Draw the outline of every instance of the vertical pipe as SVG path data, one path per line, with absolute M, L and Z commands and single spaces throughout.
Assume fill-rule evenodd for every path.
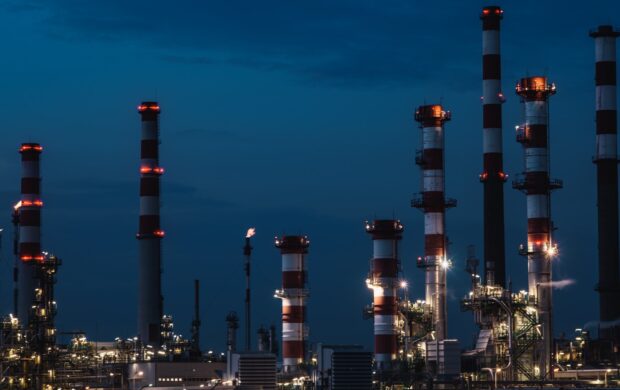
M 430 303 L 433 314 L 433 322 L 436 340 L 444 340 L 447 336 L 446 278 L 449 263 L 447 252 L 447 241 L 445 233 L 445 209 L 457 205 L 454 200 L 445 198 L 444 155 L 444 122 L 451 120 L 450 111 L 445 111 L 441 105 L 427 105 L 418 107 L 415 113 L 415 120 L 420 123 L 422 131 L 422 153 L 416 157 L 416 163 L 422 168 L 422 196 L 412 202 L 412 206 L 424 210 L 424 224 L 425 242 L 424 257 L 418 258 L 418 267 L 425 269 L 425 302 Z
M 26 327 L 32 318 L 32 308 L 35 297 L 35 290 L 38 286 L 36 264 L 43 261 L 40 239 L 41 211 L 42 203 L 40 195 L 40 155 L 43 147 L 36 143 L 23 143 L 20 149 L 22 164 L 21 195 L 21 201 L 18 208 L 19 230 L 18 299 L 18 307 L 17 314 L 21 323 Z
M 278 346 L 276 338 L 276 329 L 275 325 L 272 324 L 269 329 L 269 352 L 272 353 L 277 356 L 278 354 Z
M 503 184 L 508 176 L 503 172 L 502 119 L 502 105 L 504 98 L 501 89 L 500 30 L 500 23 L 503 13 L 500 7 L 490 6 L 483 9 L 481 16 L 483 32 L 483 45 L 482 54 L 483 94 L 482 98 L 483 110 L 483 172 L 480 176 L 484 193 L 483 205 L 484 215 L 484 283 L 488 285 L 497 285 L 505 287 L 505 249 L 504 226 L 504 193 Z
M 620 329 L 617 325 L 611 326 L 605 324 L 620 319 L 620 274 L 618 202 L 617 115 L 616 88 L 616 39 L 620 33 L 614 30 L 612 26 L 599 26 L 597 30 L 590 32 L 595 41 L 596 134 L 596 148 L 594 160 L 597 170 L 598 239 L 599 261 L 599 278 L 597 289 L 599 294 L 600 316 L 601 327 L 599 336 L 604 339 L 615 341 L 616 345 L 620 345 Z
M 538 319 L 541 326 L 542 340 L 534 351 L 535 366 L 538 367 L 540 377 L 552 378 L 551 354 L 553 341 L 551 281 L 552 265 L 551 261 L 556 249 L 552 236 L 553 227 L 550 212 L 550 191 L 561 187 L 561 182 L 550 179 L 548 119 L 548 97 L 555 93 L 555 85 L 548 83 L 546 77 L 531 77 L 521 79 L 517 85 L 516 92 L 521 97 L 524 104 L 525 120 L 523 127 L 518 129 L 517 140 L 524 145 L 525 169 L 524 179 L 515 181 L 514 187 L 526 193 L 528 226 L 527 233 L 527 249 L 521 252 L 528 258 L 528 290 L 530 296 L 536 299 L 537 305 Z
M 246 277 L 245 305 L 245 336 L 246 340 L 245 349 L 246 351 L 250 351 L 251 347 L 251 288 L 250 284 L 251 266 L 251 259 L 252 247 L 250 241 L 251 236 L 248 230 L 248 233 L 245 238 L 245 243 L 243 251 L 245 258 L 245 265 L 244 265 Z
M 283 368 L 284 372 L 296 372 L 300 363 L 304 363 L 307 347 L 308 329 L 306 325 L 306 301 L 308 296 L 307 285 L 307 277 L 306 254 L 308 253 L 309 241 L 306 236 L 283 236 L 275 239 L 275 246 L 280 249 L 282 257 L 282 290 L 276 290 L 276 296 L 282 300 L 282 348 Z
M 238 328 L 238 318 L 237 313 L 233 311 L 228 314 L 226 318 L 227 326 L 227 350 L 230 352 L 236 352 L 237 348 L 236 347 L 236 331 Z
M 371 274 L 367 281 L 368 287 L 373 290 L 373 306 L 375 353 L 375 360 L 378 370 L 387 370 L 392 368 L 392 362 L 396 360 L 398 351 L 397 340 L 398 335 L 397 322 L 398 318 L 397 301 L 398 276 L 399 270 L 398 242 L 402 237 L 403 225 L 397 220 L 376 220 L 371 223 L 366 222 L 366 232 L 371 235 L 373 242 L 373 254 Z
M 140 256 L 139 275 L 138 310 L 138 335 L 143 343 L 159 347 L 161 327 L 161 321 L 163 313 L 163 298 L 161 292 L 161 239 L 165 236 L 160 227 L 160 177 L 164 170 L 159 165 L 159 120 L 160 108 L 157 102 L 144 102 L 137 107 L 141 117 L 141 155 L 140 178 L 140 210 L 138 239 Z
M 200 318 L 200 305 L 199 301 L 200 291 L 200 283 L 197 278 L 194 282 L 194 318 L 192 322 L 192 326 L 191 330 L 192 336 L 192 345 L 191 352 L 194 358 L 199 358 L 201 353 L 200 348 L 200 327 L 201 323 Z
M 18 276 L 20 264 L 19 247 L 19 207 L 21 204 L 20 200 L 13 208 L 12 216 L 13 232 L 13 253 L 14 257 L 13 280 L 14 285 L 13 296 L 13 312 L 16 316 L 19 310 L 18 300 L 19 292 L 19 281 Z

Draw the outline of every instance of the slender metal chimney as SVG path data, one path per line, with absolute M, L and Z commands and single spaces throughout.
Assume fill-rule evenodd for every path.
M 447 238 L 445 232 L 445 209 L 456 206 L 456 200 L 445 198 L 444 155 L 444 122 L 451 120 L 451 114 L 440 105 L 426 105 L 418 107 L 415 113 L 415 120 L 420 123 L 422 131 L 422 150 L 416 157 L 416 163 L 421 167 L 423 176 L 421 197 L 415 198 L 411 205 L 424 211 L 425 252 L 423 257 L 418 258 L 418 267 L 425 270 L 425 301 L 431 305 L 433 316 L 433 325 L 436 340 L 444 340 L 447 336 L 446 274 L 450 264 L 447 251 Z
M 523 246 L 520 253 L 528 258 L 528 294 L 536 300 L 538 320 L 541 325 L 542 341 L 535 346 L 534 353 L 535 367 L 539 367 L 539 373 L 535 375 L 540 378 L 553 378 L 553 372 L 551 359 L 553 340 L 552 311 L 552 257 L 556 254 L 557 246 L 552 237 L 553 227 L 551 216 L 550 191 L 562 187 L 561 180 L 550 180 L 550 168 L 548 118 L 548 97 L 555 93 L 555 84 L 549 84 L 546 77 L 530 77 L 519 80 L 515 91 L 522 99 L 525 109 L 525 123 L 517 129 L 517 141 L 523 144 L 525 159 L 525 172 L 523 177 L 513 182 L 513 187 L 526 193 L 528 222 L 527 235 L 527 247 Z
M 20 265 L 19 244 L 19 207 L 21 204 L 21 200 L 18 203 L 14 205 L 12 213 L 13 237 L 13 253 L 14 257 L 13 280 L 14 285 L 13 288 L 13 313 L 17 315 L 19 311 L 19 305 L 18 301 L 19 291 L 19 282 L 18 277 Z
M 371 235 L 373 242 L 373 255 L 371 272 L 367 281 L 367 286 L 373 290 L 373 310 L 375 349 L 375 361 L 378 370 L 388 370 L 392 368 L 392 362 L 397 359 L 398 351 L 398 331 L 397 327 L 398 315 L 398 298 L 397 294 L 398 282 L 398 275 L 400 267 L 398 251 L 398 242 L 402 237 L 403 225 L 397 220 L 376 220 L 371 223 L 367 222 L 365 227 L 367 232 Z
M 238 322 L 239 320 L 236 312 L 232 311 L 226 316 L 227 328 L 227 348 L 228 352 L 236 352 L 237 348 L 236 337 L 236 332 L 238 328 Z
M 282 290 L 276 290 L 275 297 L 282 299 L 282 355 L 284 372 L 298 372 L 298 366 L 305 361 L 307 348 L 308 330 L 306 323 L 306 301 L 308 296 L 307 285 L 307 277 L 306 254 L 308 253 L 309 241 L 306 236 L 284 236 L 275 239 L 275 246 L 280 249 L 282 256 Z
M 619 243 L 618 200 L 617 115 L 616 88 L 616 38 L 620 36 L 620 32 L 608 25 L 604 25 L 589 34 L 595 41 L 595 54 L 596 66 L 595 70 L 596 98 L 596 151 L 594 159 L 597 169 L 598 240 L 599 260 L 599 280 L 596 288 L 599 294 L 600 316 L 600 338 L 614 341 L 616 345 L 620 345 L 620 325 L 611 326 L 606 324 L 620 320 L 620 266 Z
M 484 214 L 484 283 L 488 285 L 499 285 L 505 288 L 505 249 L 504 226 L 504 192 L 503 185 L 507 178 L 503 170 L 502 119 L 502 104 L 505 100 L 501 90 L 500 31 L 500 23 L 503 13 L 500 7 L 493 6 L 483 8 L 481 16 L 483 32 L 482 58 L 483 90 L 482 102 L 483 106 L 483 172 L 480 176 L 484 192 L 483 204 Z
M 159 165 L 159 120 L 160 108 L 157 102 L 146 101 L 138 106 L 142 124 L 141 137 L 140 195 L 140 207 L 139 230 L 137 237 L 139 244 L 140 261 L 139 266 L 138 319 L 138 336 L 143 343 L 159 348 L 160 342 L 160 330 L 163 313 L 163 299 L 161 291 L 161 239 L 165 236 L 160 226 L 160 177 L 163 173 L 163 169 Z
M 279 352 L 278 344 L 276 334 L 276 325 L 272 324 L 269 329 L 269 352 L 273 353 L 276 356 L 278 356 Z
M 192 358 L 196 359 L 200 358 L 201 354 L 200 345 L 200 328 L 201 324 L 200 317 L 199 301 L 200 282 L 196 279 L 194 282 L 194 319 L 192 320 L 191 333 L 191 349 L 190 353 Z
M 251 348 L 251 278 L 251 255 L 252 253 L 251 238 L 255 233 L 255 228 L 249 228 L 246 234 L 243 252 L 245 259 L 244 267 L 246 278 L 245 307 L 245 336 L 246 340 L 245 350 L 250 352 Z
M 37 143 L 23 143 L 19 150 L 22 162 L 21 200 L 17 205 L 19 224 L 19 262 L 17 271 L 18 293 L 17 315 L 23 326 L 28 326 L 29 321 L 33 319 L 33 308 L 35 297 L 35 290 L 38 286 L 37 264 L 43 261 L 44 257 L 41 250 L 40 234 L 41 226 L 41 209 L 43 205 L 41 199 L 40 186 L 41 182 L 40 175 L 40 155 L 43 148 Z

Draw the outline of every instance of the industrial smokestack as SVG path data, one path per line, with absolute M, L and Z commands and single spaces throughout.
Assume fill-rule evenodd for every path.
M 508 176 L 503 171 L 502 118 L 502 105 L 504 97 L 501 91 L 500 31 L 500 23 L 503 13 L 500 7 L 491 6 L 483 8 L 481 16 L 483 32 L 483 94 L 482 98 L 483 110 L 483 172 L 480 176 L 484 191 L 483 205 L 484 213 L 484 283 L 488 285 L 499 285 L 505 288 L 505 249 L 504 226 L 504 193 L 503 184 Z
M 371 235 L 373 242 L 373 255 L 371 272 L 367 281 L 367 286 L 373 290 L 373 307 L 375 350 L 375 360 L 378 370 L 387 370 L 392 368 L 392 362 L 397 359 L 398 349 L 397 341 L 398 335 L 397 323 L 398 317 L 397 296 L 399 264 L 398 249 L 398 242 L 402 237 L 403 225 L 397 220 L 376 220 L 371 223 L 366 223 L 366 231 Z
M 252 255 L 251 237 L 255 235 L 255 228 L 248 228 L 245 238 L 245 244 L 243 250 L 245 261 L 244 268 L 246 276 L 245 310 L 245 333 L 246 341 L 245 350 L 250 352 L 251 346 L 251 286 L 250 282 L 251 270 L 251 253 Z
M 201 355 L 200 344 L 200 325 L 201 327 L 199 304 L 200 300 L 199 299 L 200 284 L 199 280 L 194 280 L 194 319 L 192 320 L 191 331 L 191 348 L 190 353 L 192 358 L 199 359 Z
M 17 314 L 19 311 L 18 306 L 19 286 L 18 275 L 21 261 L 19 254 L 19 207 L 21 204 L 20 200 L 13 208 L 11 216 L 12 223 L 13 227 L 13 252 L 14 258 L 13 281 L 13 313 Z
M 542 339 L 535 348 L 534 364 L 540 369 L 540 378 L 552 378 L 553 374 L 551 359 L 553 338 L 552 315 L 552 289 L 551 285 L 552 271 L 552 258 L 556 253 L 557 247 L 552 237 L 553 225 L 551 221 L 550 205 L 550 190 L 561 188 L 561 181 L 550 179 L 549 139 L 548 126 L 548 97 L 555 93 L 555 85 L 548 83 L 546 77 L 531 77 L 522 79 L 517 83 L 516 92 L 521 97 L 525 107 L 525 123 L 517 129 L 517 141 L 523 144 L 525 159 L 525 172 L 523 178 L 513 182 L 513 187 L 526 193 L 528 222 L 527 237 L 527 248 L 523 247 L 520 253 L 528 257 L 528 294 L 537 301 L 538 320 L 541 325 Z
M 616 88 L 616 39 L 620 33 L 614 30 L 612 26 L 600 26 L 589 35 L 595 39 L 595 49 L 596 71 L 595 75 L 596 93 L 596 152 L 594 160 L 597 170 L 598 239 L 599 261 L 599 279 L 597 290 L 599 294 L 600 318 L 600 323 L 611 323 L 620 319 L 620 271 L 618 205 L 617 115 Z M 601 328 L 599 337 L 603 339 L 614 340 L 616 345 L 620 345 L 620 326 L 616 325 L 611 327 Z
M 161 239 L 165 236 L 160 227 L 160 177 L 163 173 L 163 169 L 159 165 L 159 120 L 160 108 L 157 102 L 144 102 L 138 106 L 142 124 L 141 137 L 140 195 L 140 211 L 138 239 L 140 256 L 139 273 L 138 314 L 138 335 L 143 343 L 158 347 L 160 343 L 160 330 L 163 311 L 163 298 L 161 292 Z
M 33 317 L 32 309 L 35 297 L 35 290 L 38 286 L 37 264 L 42 262 L 44 258 L 41 249 L 40 236 L 41 214 L 42 203 L 40 192 L 40 155 L 43 148 L 37 143 L 23 143 L 19 150 L 22 162 L 21 200 L 14 208 L 18 210 L 19 230 L 19 244 L 18 248 L 19 258 L 17 273 L 18 286 L 17 309 L 17 315 L 23 326 L 28 326 L 29 322 Z
M 236 352 L 236 332 L 238 328 L 238 322 L 239 320 L 236 312 L 232 311 L 226 316 L 227 328 L 227 348 L 228 352 L 233 353 L 231 352 Z
M 423 268 L 426 274 L 425 281 L 425 301 L 431 305 L 433 316 L 433 324 L 436 340 L 444 340 L 447 336 L 446 275 L 450 264 L 447 252 L 447 239 L 445 233 L 445 209 L 456 206 L 456 200 L 445 198 L 444 157 L 444 123 L 452 118 L 449 111 L 445 111 L 441 105 L 425 105 L 418 107 L 415 113 L 415 120 L 420 123 L 422 131 L 422 151 L 417 153 L 416 162 L 422 169 L 423 185 L 421 197 L 412 200 L 412 206 L 423 210 L 424 214 L 425 251 L 423 257 L 418 258 L 418 267 Z
M 275 246 L 280 249 L 282 256 L 282 290 L 276 290 L 275 297 L 282 299 L 282 348 L 283 372 L 294 372 L 298 370 L 298 365 L 304 362 L 307 348 L 308 330 L 306 323 L 306 301 L 308 296 L 307 285 L 307 278 L 306 255 L 308 253 L 309 241 L 306 236 L 284 236 L 275 239 Z

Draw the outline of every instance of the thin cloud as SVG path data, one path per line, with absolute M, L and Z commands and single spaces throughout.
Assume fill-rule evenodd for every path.
M 428 6 L 420 7 L 405 1 L 394 1 L 388 5 L 367 1 L 344 1 L 337 4 L 323 0 L 304 5 L 272 0 L 266 3 L 245 2 L 243 7 L 225 2 L 207 2 L 187 1 L 178 6 L 170 7 L 167 2 L 152 0 L 145 8 L 141 2 L 95 1 L 85 8 L 81 2 L 69 0 L 32 2 L 48 11 L 41 24 L 52 38 L 65 40 L 139 42 L 166 51 L 174 48 L 175 54 L 160 54 L 160 59 L 173 63 L 211 66 L 219 63 L 261 70 L 287 72 L 299 76 L 302 81 L 340 86 L 408 85 L 424 83 L 447 67 L 465 51 L 463 45 L 446 50 L 445 26 L 435 24 L 428 16 L 434 13 Z M 441 10 L 443 24 L 451 17 L 458 17 L 460 5 Z M 449 79 L 454 72 L 447 72 L 445 76 Z M 474 32 L 475 25 L 468 29 Z

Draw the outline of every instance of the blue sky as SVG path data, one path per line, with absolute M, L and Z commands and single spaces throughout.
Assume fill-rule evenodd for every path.
M 245 229 L 256 225 L 254 268 L 254 325 L 278 323 L 280 308 L 271 291 L 280 285 L 280 262 L 273 235 L 302 233 L 310 235 L 311 340 L 372 345 L 372 323 L 361 319 L 362 307 L 372 299 L 364 283 L 371 254 L 371 243 L 363 230 L 364 219 L 398 216 L 405 225 L 401 256 L 412 296 L 423 294 L 422 275 L 413 262 L 423 249 L 423 214 L 409 207 L 411 196 L 420 190 L 420 172 L 412 161 L 420 136 L 411 116 L 416 105 L 441 101 L 454 116 L 446 128 L 447 195 L 458 199 L 460 206 L 448 212 L 447 227 L 455 266 L 449 276 L 449 334 L 469 344 L 474 330 L 470 314 L 459 312 L 459 299 L 468 292 L 469 279 L 463 271 L 467 245 L 474 244 L 482 256 L 482 187 L 477 178 L 482 166 L 481 103 L 481 28 L 478 16 L 483 3 L 478 1 L 221 1 L 149 1 L 7 0 L 1 3 L 0 114 L 3 137 L 0 146 L 0 173 L 5 184 L 0 193 L 6 211 L 0 222 L 6 228 L 0 268 L 0 310 L 11 310 L 10 207 L 19 197 L 19 143 L 32 140 L 43 143 L 44 247 L 64 259 L 57 288 L 60 331 L 82 329 L 98 340 L 135 333 L 137 253 L 139 122 L 136 106 L 141 100 L 156 99 L 161 102 L 161 164 L 167 169 L 163 179 L 164 275 L 165 311 L 175 317 L 177 331 L 189 335 L 193 278 L 202 280 L 203 348 L 223 349 L 227 311 L 243 309 L 243 276 L 241 251 Z M 620 4 L 614 1 L 565 2 L 497 1 L 505 9 L 502 37 L 505 166 L 511 177 L 523 170 L 522 148 L 514 139 L 512 127 L 521 121 L 521 108 L 512 86 L 524 75 L 546 74 L 559 88 L 551 103 L 552 175 L 564 180 L 565 188 L 553 195 L 553 213 L 561 255 L 554 265 L 555 279 L 573 278 L 577 283 L 554 293 L 555 330 L 568 332 L 598 318 L 598 301 L 593 289 L 597 273 L 594 147 L 594 48 L 586 32 L 599 24 L 619 24 Z M 515 290 L 526 286 L 526 261 L 516 253 L 526 233 L 525 197 L 506 185 L 507 268 Z

